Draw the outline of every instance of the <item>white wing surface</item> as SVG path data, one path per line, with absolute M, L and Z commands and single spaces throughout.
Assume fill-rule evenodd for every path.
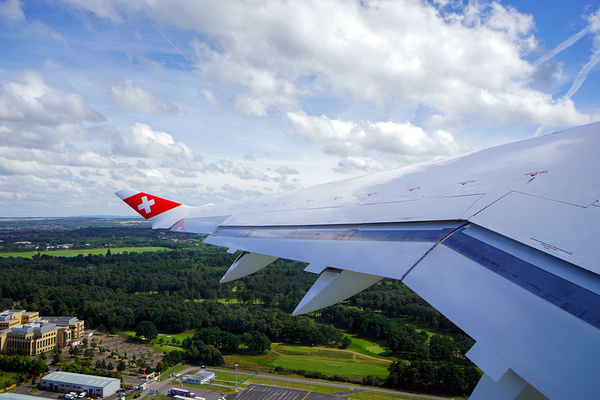
M 257 199 L 193 208 L 125 188 L 116 194 L 158 228 L 207 234 L 206 243 L 227 247 L 230 252 L 242 251 L 222 281 L 237 279 L 261 269 L 280 257 L 308 263 L 307 272 L 322 274 L 296 309 L 295 314 L 308 313 L 347 298 L 385 277 L 401 280 L 477 341 L 467 356 L 486 373 L 470 398 L 475 400 L 596 398 L 600 392 L 600 311 L 600 165 L 600 123 L 500 146 L 441 161 L 427 163 Z

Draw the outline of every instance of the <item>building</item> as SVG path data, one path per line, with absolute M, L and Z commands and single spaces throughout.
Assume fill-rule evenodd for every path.
M 44 317 L 40 318 L 38 312 L 28 312 L 24 310 L 7 310 L 0 313 L 0 351 L 13 351 L 29 355 L 36 355 L 57 348 L 63 348 L 69 345 L 73 341 L 83 336 L 84 326 L 84 322 L 74 317 Z
M 22 319 L 23 313 L 25 313 L 25 310 L 7 310 L 0 313 L 0 330 L 5 330 L 23 324 Z
M 15 326 L 21 325 L 36 321 L 39 317 L 39 312 L 28 312 L 24 310 L 5 310 L 0 313 L 0 330 L 3 330 L 11 328 Z
M 202 370 L 189 377 L 185 377 L 185 383 L 188 384 L 206 384 L 210 382 L 211 380 L 215 378 L 215 373 L 213 372 L 208 371 L 204 370 Z
M 92 396 L 104 397 L 115 393 L 120 387 L 120 380 L 118 379 L 96 376 L 64 372 L 52 372 L 40 379 L 40 389 L 66 393 L 71 391 L 78 392 L 87 392 L 88 396 Z
M 43 321 L 39 321 L 24 325 L 20 325 L 12 328 L 6 333 L 5 350 L 10 351 L 17 351 L 29 355 L 36 355 L 53 349 L 58 346 L 57 343 L 58 330 L 56 325 Z
M 79 320 L 75 317 L 44 317 L 46 316 L 40 318 L 40 319 L 56 324 L 57 327 L 61 327 L 68 328 L 71 332 L 71 339 L 75 340 L 83 337 L 84 331 L 84 320 Z

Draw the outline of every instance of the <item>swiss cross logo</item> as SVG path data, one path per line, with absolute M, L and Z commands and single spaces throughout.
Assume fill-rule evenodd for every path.
M 151 218 L 181 205 L 182 204 L 140 192 L 124 200 L 129 206 L 135 210 L 142 216 L 147 219 Z
M 151 206 L 155 204 L 155 203 L 154 199 L 148 200 L 147 196 L 143 196 L 142 198 L 142 202 L 139 206 L 138 204 L 138 211 L 144 210 L 146 214 L 150 214 L 151 212 Z

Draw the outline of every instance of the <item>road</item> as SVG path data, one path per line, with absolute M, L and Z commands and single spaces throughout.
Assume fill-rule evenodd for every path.
M 166 395 L 170 388 L 175 386 L 170 384 L 170 382 L 179 378 L 167 378 L 160 382 L 156 381 L 149 384 L 149 388 L 141 392 L 140 399 L 153 392 L 152 391 L 160 393 L 162 395 Z M 200 389 L 196 387 L 187 387 L 184 385 L 178 385 L 177 387 L 194 392 L 197 397 L 202 397 L 208 400 L 218 400 L 222 394 Z M 124 376 L 124 384 L 134 386 L 138 386 L 146 380 Z M 183 375 L 194 370 L 199 370 L 199 367 L 189 367 L 179 373 Z M 105 400 L 114 400 L 119 397 L 110 396 Z

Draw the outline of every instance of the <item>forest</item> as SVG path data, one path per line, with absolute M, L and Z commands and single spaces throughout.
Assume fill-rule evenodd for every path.
M 44 230 L 28 227 L 7 240 L 7 231 L 0 229 L 6 241 L 0 247 L 11 247 L 24 236 L 30 237 L 29 242 L 47 243 L 71 239 L 71 243 L 85 243 L 100 246 L 153 246 L 169 244 L 172 249 L 158 252 L 134 252 L 113 254 L 108 247 L 106 254 L 69 257 L 54 257 L 48 254 L 36 255 L 32 258 L 8 257 L 0 258 L 0 309 L 16 308 L 39 311 L 42 316 L 76 316 L 85 321 L 86 327 L 113 333 L 135 329 L 141 324 L 150 322 L 162 333 L 177 333 L 194 328 L 197 334 L 182 344 L 183 350 L 168 353 L 157 368 L 164 369 L 175 363 L 184 361 L 215 365 L 222 363 L 222 353 L 268 351 L 272 342 L 343 347 L 348 345 L 342 330 L 359 333 L 388 347 L 397 359 L 390 367 L 390 374 L 386 379 L 365 377 L 362 383 L 433 393 L 460 394 L 470 393 L 481 374 L 464 356 L 473 343 L 471 339 L 404 285 L 395 281 L 385 280 L 343 302 L 307 316 L 292 317 L 291 313 L 318 276 L 303 272 L 305 264 L 279 259 L 270 267 L 237 281 L 224 284 L 218 282 L 236 257 L 220 248 L 203 244 L 198 236 L 192 243 L 168 241 L 180 234 L 157 232 L 147 228 L 115 226 L 96 226 L 76 229 Z M 444 333 L 430 336 L 418 327 Z

